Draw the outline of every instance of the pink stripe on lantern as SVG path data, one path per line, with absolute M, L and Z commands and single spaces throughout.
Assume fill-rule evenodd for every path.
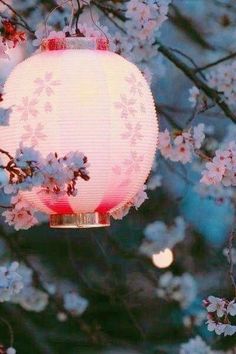
M 47 196 L 44 195 L 46 194 L 41 193 L 41 195 L 40 199 L 45 206 L 50 209 L 54 212 L 58 214 L 73 214 L 74 212 L 69 203 L 68 198 L 69 197 L 63 197 L 59 199 L 58 200 L 58 201 Z

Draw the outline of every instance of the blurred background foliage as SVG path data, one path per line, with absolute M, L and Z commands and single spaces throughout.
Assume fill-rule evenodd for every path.
M 233 207 L 228 202 L 218 204 L 212 199 L 199 197 L 192 184 L 187 183 L 183 176 L 196 181 L 196 177 L 192 168 L 177 166 L 174 162 L 166 163 L 157 153 L 158 171 L 163 176 L 162 187 L 148 192 L 149 198 L 138 211 L 131 211 L 127 217 L 120 221 L 114 221 L 109 229 L 79 230 L 51 230 L 46 222 L 28 231 L 13 232 L 1 224 L 0 237 L 3 241 L 0 261 L 4 263 L 7 259 L 18 260 L 34 270 L 34 281 L 37 288 L 45 290 L 45 286 L 41 279 L 47 271 L 51 282 L 64 280 L 72 283 L 76 290 L 89 301 L 89 306 L 82 316 L 69 318 L 64 322 L 58 321 L 58 314 L 63 310 L 61 298 L 49 294 L 49 304 L 44 311 L 37 313 L 23 310 L 20 306 L 6 303 L 0 305 L 0 319 L 7 319 L 14 334 L 14 346 L 19 354 L 152 354 L 178 353 L 180 344 L 197 334 L 201 334 L 213 347 L 225 350 L 236 345 L 235 337 L 219 339 L 207 331 L 205 325 L 185 327 L 183 317 L 203 310 L 202 300 L 210 294 L 229 298 L 233 296 L 227 273 L 228 269 L 226 258 L 222 253 L 232 223 Z M 232 0 L 173 0 L 170 10 L 169 19 L 161 29 L 161 42 L 168 46 L 176 48 L 192 58 L 201 66 L 213 61 L 222 56 L 232 52 L 236 49 L 236 2 Z M 143 229 L 150 223 L 160 219 L 171 226 L 175 217 L 180 215 L 184 217 L 188 225 L 185 239 L 174 248 L 174 263 L 167 269 L 178 276 L 186 272 L 193 274 L 198 287 L 197 296 L 190 309 L 183 310 L 177 302 L 160 299 L 155 295 L 159 277 L 167 271 L 155 267 L 150 259 L 140 254 L 139 249 L 144 237 Z M 151 59 L 150 68 L 154 75 L 152 87 L 157 100 L 161 128 L 177 126 L 184 127 L 192 112 L 188 99 L 188 91 L 192 84 L 187 77 L 165 58 Z M 46 16 L 55 6 L 54 1 L 38 0 L 14 0 L 12 7 L 16 6 L 30 25 L 35 27 L 39 17 Z M 217 139 L 221 140 L 231 123 L 216 106 L 198 116 L 198 121 L 214 125 Z M 0 322 L 0 341 L 7 347 L 11 341 L 9 329 L 4 321 Z M 97 0 L 94 12 L 98 11 L 99 6 L 110 6 L 112 1 Z M 59 30 L 64 14 L 60 8 L 56 26 Z M 0 75 L 3 79 L 9 70 L 0 63 Z M 23 58 L 32 48 L 24 48 Z M 107 24 L 107 19 L 103 16 L 101 22 Z M 117 5 L 126 1 L 113 1 Z M 182 58 L 185 62 L 189 63 L 188 58 Z M 164 74 L 158 75 L 161 70 Z

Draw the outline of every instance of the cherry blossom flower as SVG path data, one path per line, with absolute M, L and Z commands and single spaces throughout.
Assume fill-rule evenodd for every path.
M 190 96 L 189 98 L 189 102 L 191 102 L 192 107 L 195 107 L 198 101 L 200 94 L 200 92 L 198 88 L 194 86 L 195 87 L 190 88 L 189 91 Z
M 17 271 L 19 266 L 18 262 L 14 262 L 8 267 L 4 266 L 0 267 L 0 302 L 8 301 L 11 300 L 12 296 L 19 293 L 22 289 L 23 287 L 22 278 Z
M 166 128 L 164 132 L 160 132 L 159 135 L 158 147 L 162 155 L 166 158 L 176 162 L 178 161 L 184 164 L 191 162 L 193 157 L 194 152 L 200 148 L 205 138 L 204 129 L 205 128 L 204 124 L 200 124 L 195 127 L 186 131 L 178 132 L 172 138 L 169 131 Z
M 200 336 L 196 336 L 196 337 L 191 339 L 186 343 L 182 344 L 180 348 L 180 354 L 213 354 L 213 352 L 209 346 L 204 342 Z
M 117 220 L 120 220 L 129 213 L 131 207 L 135 207 L 136 211 L 139 208 L 148 197 L 146 191 L 146 185 L 144 185 L 134 197 L 127 203 L 121 208 L 114 211 L 111 214 L 112 217 Z
M 236 249 L 234 248 L 231 249 L 231 253 L 232 263 L 235 264 L 236 264 Z M 224 248 L 223 250 L 223 254 L 226 258 L 227 257 L 228 262 L 230 262 L 229 255 L 229 250 L 228 248 Z
M 34 217 L 33 212 L 34 214 L 34 209 L 31 204 L 26 201 L 23 201 L 21 197 L 19 196 L 15 196 L 17 197 L 12 197 L 11 201 L 11 205 L 12 205 L 11 209 L 5 211 L 1 214 L 6 218 L 6 222 L 10 225 L 13 225 L 16 231 L 17 230 L 23 229 L 26 230 L 35 225 L 38 223 L 37 219 Z
M 216 312 L 217 316 L 219 317 L 223 317 L 225 313 L 225 301 L 219 298 L 213 296 L 209 296 L 207 300 L 208 300 L 209 303 L 207 307 L 206 307 L 208 312 Z
M 18 31 L 16 27 L 10 20 L 4 20 L 6 19 L 2 20 L 2 24 L 4 29 L 4 33 L 3 40 L 2 38 L 3 43 L 7 43 L 8 48 L 15 48 L 17 44 L 22 42 L 26 40 L 26 34 L 22 31 Z
M 88 300 L 82 297 L 76 292 L 69 292 L 64 295 L 64 308 L 68 311 L 73 315 L 75 316 L 79 316 L 83 314 L 86 310 L 88 306 Z
M 47 307 L 48 303 L 48 294 L 45 292 L 41 290 L 37 289 L 33 286 L 33 271 L 25 265 L 22 262 L 19 267 L 18 271 L 22 279 L 24 287 L 20 293 L 14 295 L 11 299 L 12 303 L 20 305 L 23 309 L 27 311 L 40 312 L 44 310 Z
M 228 314 L 230 314 L 232 316 L 236 316 L 236 304 L 234 300 L 232 300 L 227 306 L 227 310 L 226 310 Z
M 157 187 L 161 187 L 162 185 L 162 180 L 164 178 L 160 175 L 158 174 L 154 174 L 156 175 L 151 176 L 148 181 L 147 185 L 147 189 L 152 191 L 156 189 Z
M 148 256 L 152 256 L 153 254 L 158 253 L 165 250 L 166 248 L 171 249 L 178 243 L 182 241 L 185 237 L 185 233 L 186 225 L 184 221 L 181 217 L 177 217 L 174 224 L 168 227 L 164 222 L 160 221 L 156 221 L 146 226 L 144 230 L 145 239 L 140 246 L 139 251 L 143 254 Z
M 212 161 L 205 165 L 206 169 L 202 171 L 203 178 L 199 181 L 208 185 L 214 184 L 218 184 L 222 183 L 226 187 L 232 186 L 236 186 L 236 146 L 234 142 L 230 142 L 226 150 L 220 150 L 220 149 L 215 152 L 215 156 Z
M 47 306 L 49 301 L 49 297 L 47 293 L 31 286 L 26 286 L 21 293 L 13 298 L 12 302 L 15 303 L 19 304 L 24 310 L 29 311 L 37 312 L 38 313 L 44 311 Z
M 45 32 L 50 31 L 51 31 L 51 27 L 50 26 L 46 26 L 48 27 L 46 28 L 45 24 L 40 24 L 37 28 L 37 30 L 35 32 L 35 36 L 36 38 L 32 41 L 32 45 L 38 47 L 36 46 L 40 46 L 42 42 L 42 40 L 46 38 L 47 37 L 47 33 Z
M 78 2 L 77 0 L 73 0 L 70 2 L 65 2 L 65 0 L 56 0 L 56 3 L 61 6 L 65 7 L 66 6 L 71 6 L 71 2 L 73 7 L 73 8 L 75 12 L 78 11 Z M 85 6 L 90 4 L 90 0 L 79 0 L 79 3 L 81 7 Z
M 6 354 L 16 354 L 16 350 L 12 347 L 10 347 L 6 350 Z
M 37 87 L 35 91 L 34 92 L 35 95 L 40 95 L 45 92 L 46 96 L 50 96 L 54 94 L 54 87 L 60 85 L 60 81 L 58 80 L 54 80 L 53 77 L 53 73 L 51 72 L 47 72 L 46 74 L 45 72 L 44 78 L 38 78 L 34 81 Z
M 183 309 L 188 308 L 196 298 L 197 292 L 196 283 L 193 277 L 189 273 L 185 273 L 180 276 L 175 276 L 170 272 L 166 272 L 159 278 L 158 287 L 156 293 L 158 297 L 167 300 L 172 300 L 178 302 Z
M 205 125 L 201 123 L 199 124 L 193 128 L 193 135 L 194 145 L 196 149 L 200 149 L 205 138 L 204 129 L 205 131 Z
M 137 111 L 136 110 L 134 106 L 136 102 L 136 100 L 132 98 L 128 98 L 127 96 L 122 94 L 121 96 L 120 94 L 120 101 L 115 103 L 115 107 L 120 110 L 121 110 L 121 117 L 127 119 L 130 115 L 133 116 L 134 116 Z
M 61 39 L 66 37 L 64 32 L 62 31 L 50 31 L 48 36 L 47 39 Z
M 36 127 L 34 128 L 31 126 L 30 125 L 24 126 L 24 129 L 27 131 L 21 136 L 22 141 L 26 141 L 29 140 L 31 144 L 31 146 L 37 146 L 40 140 L 45 140 L 45 139 L 47 136 L 43 132 L 44 127 L 43 127 L 42 123 L 38 123 Z
M 210 72 L 207 76 L 207 81 L 210 87 L 214 88 L 220 92 L 224 92 L 224 96 L 226 101 L 229 105 L 235 106 L 236 91 L 235 87 L 236 75 L 235 73 L 236 65 L 235 61 L 230 64 L 225 64 L 223 63 Z

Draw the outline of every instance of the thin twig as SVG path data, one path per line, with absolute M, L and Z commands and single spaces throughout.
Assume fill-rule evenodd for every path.
M 169 47 L 170 50 L 179 54 L 185 58 L 195 67 L 195 71 L 197 72 L 199 68 L 195 61 L 189 56 L 178 49 L 174 48 L 171 48 Z M 201 70 L 199 74 L 202 76 L 203 79 L 205 79 L 205 77 L 201 72 Z
M 7 327 L 9 332 L 10 340 L 10 347 L 13 347 L 14 339 L 14 334 L 13 329 L 10 323 L 5 318 L 1 317 L 0 316 L 0 321 L 4 323 Z
M 228 250 L 229 268 L 229 275 L 233 289 L 234 289 L 234 295 L 236 299 L 236 284 L 234 276 L 234 265 L 232 255 L 233 244 L 234 238 L 236 234 L 235 225 L 233 225 L 233 228 L 230 233 L 228 243 Z
M 177 67 L 201 90 L 220 107 L 220 109 L 224 112 L 227 117 L 231 119 L 235 124 L 236 122 L 236 115 L 234 114 L 226 103 L 216 90 L 215 90 L 211 88 L 203 81 L 197 76 L 193 68 L 190 67 L 181 61 L 169 48 L 165 46 L 158 40 L 156 42 L 159 46 L 158 50 L 161 53 Z
M 224 57 L 213 62 L 201 67 L 195 68 L 195 72 L 197 73 L 205 70 L 212 67 L 217 65 L 223 62 L 231 59 L 235 57 L 236 57 L 236 53 L 234 53 L 236 52 L 232 53 Z
M 30 33 L 34 34 L 35 32 L 28 24 L 22 15 L 17 12 L 14 8 L 3 0 L 0 0 L 0 2 L 9 8 L 14 15 L 15 13 L 15 16 L 19 18 L 22 22 L 22 24 Z

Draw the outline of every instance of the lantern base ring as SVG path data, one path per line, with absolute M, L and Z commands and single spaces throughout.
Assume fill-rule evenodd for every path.
M 102 227 L 106 227 L 110 226 L 110 215 L 107 213 L 92 212 L 94 213 L 89 213 L 67 214 L 54 214 L 50 215 L 50 227 L 53 228 L 85 228 Z

